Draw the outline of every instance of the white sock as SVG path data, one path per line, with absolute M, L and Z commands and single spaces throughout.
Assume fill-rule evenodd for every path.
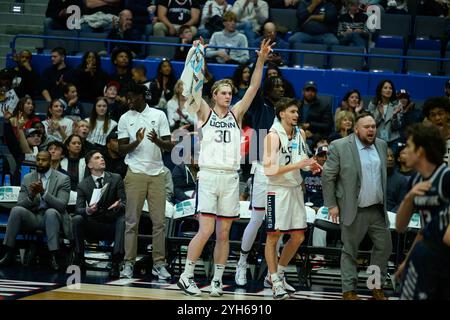
M 278 273 L 274 273 L 269 276 L 271 276 L 272 284 L 273 284 L 277 282 L 281 280 L 280 279 Z
M 213 281 L 218 281 L 222 282 L 222 279 L 225 268 L 225 265 L 221 264 L 215 264 L 214 267 L 214 272 Z
M 244 253 L 242 250 L 240 254 L 240 260 L 239 258 L 238 264 L 243 265 L 243 264 L 247 264 L 247 260 L 249 252 Z
M 283 265 L 278 264 L 277 268 L 277 272 L 280 276 L 280 278 L 284 276 L 285 270 L 288 268 L 285 266 L 281 266 Z
M 193 277 L 194 275 L 194 273 L 196 262 L 192 261 L 188 259 L 186 259 L 184 274 L 189 277 Z

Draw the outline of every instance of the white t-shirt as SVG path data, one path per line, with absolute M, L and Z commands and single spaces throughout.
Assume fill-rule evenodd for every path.
M 42 122 L 45 128 L 47 136 L 49 139 L 49 141 L 53 140 L 57 140 L 58 141 L 63 142 L 63 138 L 60 133 L 61 132 L 49 128 L 49 121 L 53 121 L 48 119 Z M 67 118 L 63 117 L 65 118 L 60 119 L 59 122 L 60 125 L 63 129 L 65 131 L 66 137 L 70 136 L 73 132 L 73 122 L 71 119 Z
M 166 115 L 162 111 L 152 108 L 147 105 L 145 109 L 140 113 L 131 109 L 121 116 L 118 126 L 118 139 L 129 138 L 129 143 L 136 141 L 136 132 L 141 128 L 145 128 L 145 137 L 133 152 L 128 153 L 125 158 L 125 162 L 133 173 L 141 173 L 152 176 L 157 175 L 163 172 L 163 166 L 162 156 L 160 148 L 148 139 L 146 135 L 154 129 L 159 139 L 164 136 L 170 136 L 169 124 Z
M 193 115 L 189 114 L 186 108 L 182 108 L 180 112 L 177 111 L 179 107 L 178 101 L 174 99 L 171 99 L 167 104 L 167 115 L 169 123 L 171 127 L 175 125 L 175 122 L 180 121 L 182 126 L 183 125 L 190 124 L 195 124 L 197 121 L 196 116 L 191 116 Z
M 106 133 L 103 131 L 104 120 L 101 120 L 97 119 L 95 128 L 91 129 L 86 139 L 90 142 L 94 144 L 98 144 L 104 146 L 106 145 L 106 138 L 111 131 L 117 126 L 117 122 L 114 122 L 116 121 L 110 119 L 108 129 Z M 84 119 L 89 122 L 89 118 Z

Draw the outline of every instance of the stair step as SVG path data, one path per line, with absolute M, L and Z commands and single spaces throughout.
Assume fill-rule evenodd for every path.
M 27 47 L 32 48 L 39 47 L 43 47 L 43 41 L 44 40 L 40 39 L 19 38 L 16 41 L 16 47 Z M 3 45 L 8 45 L 8 47 L 10 43 L 14 37 L 14 35 L 6 34 L 0 34 L 0 44 Z
M 4 13 L 0 13 L 0 23 L 3 25 L 13 24 L 16 25 L 33 25 L 38 26 L 38 25 L 42 26 L 44 21 L 45 17 L 44 15 L 36 14 L 20 14 Z
M 47 5 L 46 3 L 27 3 L 29 2 L 25 3 L 24 12 L 26 14 L 31 13 L 35 14 L 39 14 L 43 16 L 45 16 Z M 5 13 L 10 12 L 11 7 L 12 3 L 11 1 L 0 1 L 0 12 L 4 12 Z
M 40 25 L 16 24 L 0 24 L 0 33 L 5 34 L 15 35 L 20 34 L 43 34 L 43 23 Z

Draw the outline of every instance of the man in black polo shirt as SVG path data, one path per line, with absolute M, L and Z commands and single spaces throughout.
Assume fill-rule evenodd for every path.
M 157 0 L 157 13 L 159 21 L 153 26 L 153 35 L 158 36 L 176 36 L 181 25 L 189 25 L 194 36 L 198 32 L 196 27 L 199 23 L 200 19 L 200 8 L 198 0 Z

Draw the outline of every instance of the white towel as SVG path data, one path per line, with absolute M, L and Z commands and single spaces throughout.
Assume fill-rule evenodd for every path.
M 205 62 L 204 57 L 204 46 L 200 44 L 196 47 L 191 47 L 188 53 L 183 71 L 180 79 L 183 83 L 183 90 L 182 94 L 187 100 L 186 105 L 188 113 L 195 115 L 198 111 L 200 107 L 202 99 L 202 91 L 204 80 L 204 66 Z
M 303 159 L 308 158 L 307 152 L 306 145 L 304 141 L 299 128 L 298 127 L 294 127 L 295 132 L 293 138 L 292 144 L 291 159 L 292 163 L 296 163 L 303 160 Z M 289 139 L 287 134 L 285 130 L 280 121 L 275 121 L 270 129 L 270 132 L 276 132 L 280 139 L 281 146 L 287 149 L 289 143 Z M 304 168 L 303 170 L 308 170 L 308 168 Z

